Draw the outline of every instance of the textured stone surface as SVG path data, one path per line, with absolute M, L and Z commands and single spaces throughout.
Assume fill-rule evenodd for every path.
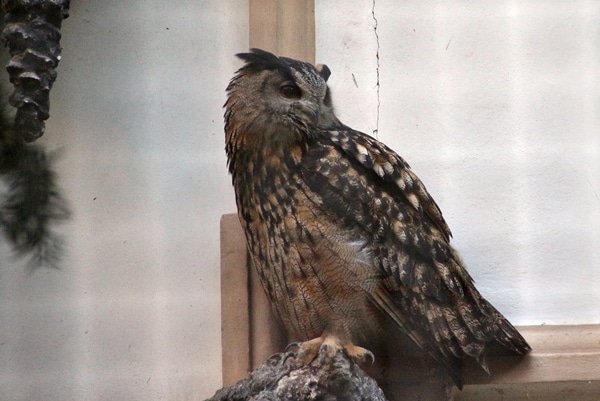
M 321 356 L 310 364 L 299 368 L 294 367 L 294 355 L 289 353 L 279 353 L 272 356 L 262 365 L 252 372 L 249 378 L 240 381 L 232 386 L 221 389 L 207 401 L 239 401 L 246 400 L 250 401 L 301 400 L 322 400 L 331 401 L 335 400 L 354 401 L 364 400 L 385 401 L 386 399 L 375 381 L 339 351 L 333 359 Z

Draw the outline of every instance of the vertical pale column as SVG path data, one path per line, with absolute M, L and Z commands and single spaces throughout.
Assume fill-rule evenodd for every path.
M 250 0 L 249 7 L 250 47 L 263 49 L 272 52 L 277 55 L 282 55 L 313 63 L 315 59 L 315 37 L 314 0 Z
M 221 217 L 220 228 L 221 263 L 221 293 L 222 371 L 223 385 L 228 386 L 245 377 L 251 368 L 250 355 L 250 334 L 249 281 L 247 265 L 247 256 L 245 250 L 245 238 L 236 214 L 228 214 Z

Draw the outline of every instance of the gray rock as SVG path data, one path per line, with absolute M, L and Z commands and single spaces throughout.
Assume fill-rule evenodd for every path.
M 220 389 L 208 401 L 281 401 L 286 400 L 310 401 L 387 401 L 383 393 L 375 381 L 364 372 L 361 368 L 346 357 L 340 350 L 333 359 L 321 355 L 307 366 L 295 367 L 295 355 L 291 353 L 279 353 L 272 356 L 262 365 L 250 374 L 250 378 L 242 380 L 232 386 Z

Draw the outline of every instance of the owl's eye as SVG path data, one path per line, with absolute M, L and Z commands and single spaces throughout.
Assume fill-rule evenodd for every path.
M 300 90 L 297 86 L 293 85 L 287 84 L 280 87 L 280 92 L 283 97 L 290 99 L 299 99 L 301 96 L 301 92 Z

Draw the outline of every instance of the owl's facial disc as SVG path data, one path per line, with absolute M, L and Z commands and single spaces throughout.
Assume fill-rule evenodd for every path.
M 303 91 L 303 93 L 309 95 L 319 101 L 324 99 L 327 89 L 327 82 L 313 66 L 304 62 L 301 69 L 291 68 L 291 74 L 295 82 Z
M 319 81 L 323 83 L 322 87 L 315 85 L 312 80 L 307 81 L 306 77 L 297 75 L 295 70 L 288 70 L 288 74 L 278 73 L 280 74 L 264 73 L 266 79 L 261 87 L 256 89 L 263 95 L 259 97 L 270 112 L 271 123 L 278 125 L 282 128 L 282 133 L 287 129 L 291 128 L 296 132 L 306 133 L 317 128 L 319 117 L 321 111 L 326 90 L 326 85 L 322 78 L 315 74 Z

